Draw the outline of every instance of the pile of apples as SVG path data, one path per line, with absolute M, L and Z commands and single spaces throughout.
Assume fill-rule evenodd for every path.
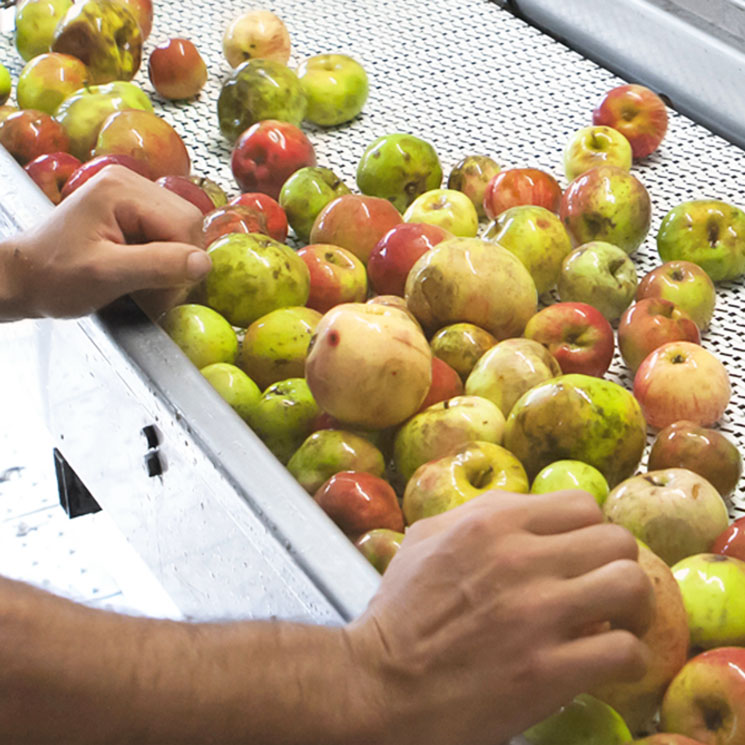
M 632 741 L 649 745 L 742 744 L 745 740 L 745 544 L 741 520 L 729 525 L 728 502 L 742 475 L 742 456 L 716 426 L 730 401 L 731 385 L 722 361 L 701 345 L 716 305 L 715 283 L 745 274 L 745 212 L 720 200 L 685 201 L 666 214 L 656 237 L 661 265 L 639 280 L 632 256 L 651 228 L 651 199 L 632 166 L 659 148 L 668 127 L 666 104 L 642 85 L 624 85 L 610 91 L 564 149 L 565 190 L 550 173 L 529 167 L 503 168 L 487 154 L 469 155 L 451 169 L 445 184 L 436 146 L 408 133 L 383 133 L 359 154 L 355 193 L 332 170 L 319 164 L 301 123 L 337 128 L 361 113 L 369 92 L 362 65 L 346 55 L 321 54 L 289 69 L 290 35 L 282 20 L 269 11 L 253 10 L 235 19 L 222 35 L 225 58 L 234 69 L 222 85 L 216 112 L 222 133 L 232 144 L 231 169 L 241 193 L 233 198 L 208 175 L 193 175 L 187 148 L 173 127 L 157 116 L 147 95 L 132 82 L 153 20 L 152 0 L 26 0 L 17 10 L 16 46 L 27 63 L 16 84 L 16 106 L 0 106 L 0 141 L 56 204 L 108 163 L 124 164 L 195 203 L 204 213 L 203 240 L 214 266 L 206 279 L 160 319 L 160 324 L 220 394 L 381 573 L 402 544 L 405 527 L 495 489 L 527 494 L 579 487 L 593 493 L 607 520 L 627 527 L 640 541 L 640 562 L 655 586 L 655 619 L 645 638 L 653 654 L 644 680 L 589 692 L 524 735 L 533 744 L 554 743 L 562 730 L 575 745 Z M 149 76 L 160 97 L 177 100 L 197 97 L 207 79 L 206 65 L 191 41 L 173 38 L 152 50 Z M 631 390 L 605 378 L 616 348 L 635 379 Z M 656 431 L 646 473 L 637 474 L 650 428 Z M 0 65 L 0 104 L 10 94 L 11 78 Z

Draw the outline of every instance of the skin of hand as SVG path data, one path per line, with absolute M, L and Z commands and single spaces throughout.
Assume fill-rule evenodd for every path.
M 453 511 L 414 524 L 384 576 L 382 585 L 366 613 L 347 630 L 358 646 L 369 649 L 368 664 L 380 670 L 373 679 L 385 683 L 369 695 L 381 711 L 398 712 L 401 721 L 392 723 L 399 743 L 492 745 L 503 742 L 549 715 L 579 693 L 591 690 L 604 680 L 634 681 L 644 675 L 648 651 L 639 639 L 651 620 L 652 587 L 636 560 L 638 549 L 632 534 L 619 526 L 604 524 L 595 500 L 585 492 L 561 492 L 548 495 L 527 495 L 493 492 Z
M 154 297 L 145 296 L 143 305 L 151 304 L 153 314 L 179 301 L 194 283 L 205 276 L 210 268 L 210 259 L 201 247 L 202 214 L 194 205 L 126 168 L 114 165 L 105 168 L 56 207 L 38 226 L 0 245 L 0 320 L 14 320 L 24 317 L 73 317 L 87 314 L 128 293 L 143 290 L 160 290 Z

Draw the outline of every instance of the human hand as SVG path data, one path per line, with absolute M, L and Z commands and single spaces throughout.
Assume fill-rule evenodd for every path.
M 582 491 L 535 495 L 492 492 L 447 513 L 414 524 L 384 576 L 381 587 L 365 613 L 347 629 L 351 643 L 365 666 L 373 668 L 371 700 L 392 724 L 395 743 L 494 745 L 508 739 L 549 715 L 573 697 L 611 680 L 636 680 L 644 674 L 647 649 L 637 637 L 645 631 L 651 616 L 652 586 L 636 561 L 637 545 L 631 534 L 619 526 L 604 524 L 595 499 Z
M 73 317 L 89 313 L 125 294 L 141 290 L 159 290 L 161 294 L 145 299 L 154 313 L 172 304 L 209 271 L 210 259 L 201 247 L 202 213 L 188 201 L 123 167 L 109 165 L 65 200 L 38 226 L 2 245 L 6 251 L 0 255 L 0 276 L 7 288 L 0 300 L 0 312 L 6 320 L 28 316 Z

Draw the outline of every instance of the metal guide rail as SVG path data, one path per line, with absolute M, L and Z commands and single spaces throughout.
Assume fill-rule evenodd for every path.
M 108 510 L 185 614 L 197 618 L 276 616 L 335 622 L 358 615 L 377 586 L 377 575 L 237 416 L 225 405 L 169 338 L 126 301 L 86 320 L 39 323 L 39 364 L 47 371 L 46 398 L 51 429 L 59 450 L 104 509 Z M 356 165 L 365 147 L 378 135 L 399 131 L 414 133 L 434 144 L 446 172 L 466 154 L 488 153 L 504 167 L 535 166 L 561 176 L 562 149 L 571 132 L 591 123 L 592 110 L 605 92 L 623 80 L 488 0 L 324 0 L 273 0 L 261 4 L 283 17 L 293 41 L 292 65 L 313 54 L 338 51 L 351 54 L 365 66 L 371 81 L 370 97 L 362 115 L 352 123 L 327 130 L 305 127 L 316 149 L 318 164 L 332 168 L 353 188 Z M 246 9 L 240 0 L 156 0 L 156 20 L 144 53 L 171 36 L 186 36 L 196 43 L 211 72 L 207 86 L 194 102 L 167 103 L 155 96 L 143 67 L 136 79 L 153 97 L 156 111 L 176 127 L 192 155 L 194 173 L 208 176 L 236 192 L 229 166 L 230 147 L 220 136 L 216 114 L 216 97 L 229 68 L 221 53 L 221 37 L 228 22 Z M 662 149 L 632 169 L 648 188 L 653 202 L 653 225 L 647 240 L 633 257 L 640 277 L 659 263 L 654 238 L 662 216 L 679 202 L 694 198 L 719 198 L 745 207 L 744 154 L 739 147 L 673 111 Z M 745 388 L 743 384 L 745 301 L 742 282 L 720 284 L 714 320 L 702 343 L 724 361 L 732 380 L 735 395 L 719 427 L 745 448 Z M 49 205 L 5 154 L 0 152 L 0 234 L 32 225 Z M 649 36 L 625 36 L 624 58 L 654 63 Z M 0 58 L 16 76 L 22 67 L 9 36 L 0 37 Z M 617 354 L 608 376 L 630 388 L 631 377 Z M 731 515 L 745 512 L 745 492 L 741 487 L 733 502 Z M 574 18 L 569 2 L 552 4 L 566 10 L 567 23 Z M 633 6 L 633 0 L 615 0 L 614 6 Z

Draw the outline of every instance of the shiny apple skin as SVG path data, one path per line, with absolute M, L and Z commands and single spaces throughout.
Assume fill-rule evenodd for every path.
M 202 226 L 203 244 L 205 248 L 221 237 L 233 233 L 257 233 L 268 235 L 265 218 L 261 213 L 257 213 L 242 205 L 229 205 L 225 207 L 216 208 L 206 214 Z
M 172 175 L 188 176 L 191 168 L 190 157 L 182 139 L 170 124 L 153 113 L 136 110 L 125 110 L 110 115 L 104 122 L 98 135 L 94 156 L 110 154 L 127 154 L 147 164 L 153 178 Z
M 706 478 L 717 490 L 724 499 L 734 491 L 741 477 L 743 468 L 741 455 L 738 448 L 731 440 L 718 430 L 702 427 L 692 422 L 683 420 L 674 422 L 661 430 L 657 435 L 650 450 L 648 462 L 648 470 L 658 470 L 668 468 L 686 468 Z
M 345 534 L 355 540 L 363 534 L 374 529 L 386 529 L 401 533 L 404 528 L 403 515 L 395 492 L 388 482 L 380 477 L 365 472 L 343 471 L 329 478 L 314 494 L 314 500 Z
M 222 42 L 223 52 L 228 63 L 234 68 L 251 59 L 267 59 L 285 65 L 289 62 L 291 42 L 286 26 L 277 15 L 267 10 L 257 9 L 244 13 L 233 20 L 226 28 Z
M 316 157 L 312 144 L 301 130 L 292 124 L 276 120 L 264 120 L 253 125 L 240 135 L 234 147 L 231 157 L 231 169 L 238 185 L 244 192 L 263 192 L 278 201 L 281 188 L 288 177 L 301 168 L 316 165 Z
M 450 232 L 441 227 L 425 223 L 402 223 L 390 229 L 378 242 L 370 255 L 367 266 L 370 283 L 375 292 L 382 295 L 397 295 L 403 297 L 405 288 L 406 279 L 411 268 L 421 255 L 442 241 L 453 236 Z
M 148 64 L 148 73 L 150 80 L 158 94 L 169 100 L 180 100 L 194 97 L 200 92 L 206 83 L 208 74 L 206 65 L 196 46 L 190 40 L 181 38 L 172 38 L 156 47 L 151 53 Z
M 360 536 L 354 544 L 379 573 L 383 574 L 398 551 L 404 538 L 403 533 L 386 529 L 373 529 Z
M 717 538 L 711 546 L 711 552 L 736 558 L 745 561 L 745 516 L 732 522 Z
M 59 204 L 62 199 L 61 191 L 69 178 L 82 164 L 79 160 L 69 153 L 50 153 L 42 155 L 25 165 L 24 169 L 31 178 L 50 200 L 54 205 Z
M 634 159 L 640 159 L 648 156 L 658 148 L 665 136 L 668 126 L 668 118 L 666 105 L 659 96 L 646 87 L 636 84 L 629 84 L 616 87 L 607 93 L 593 112 L 593 124 L 610 126 L 622 133 L 630 143 Z
M 695 344 L 700 344 L 700 333 L 697 325 L 688 315 L 673 303 L 660 298 L 648 298 L 636 302 L 623 313 L 618 325 L 618 342 L 622 357 L 631 370 L 635 372 L 643 360 L 653 351 L 665 343 L 675 341 L 688 341 Z
M 597 125 L 581 128 L 571 136 L 564 149 L 564 158 L 565 176 L 569 182 L 592 168 L 601 165 L 613 165 L 628 171 L 632 164 L 632 148 L 627 139 L 620 133 L 611 127 Z
M 246 192 L 230 200 L 228 205 L 240 205 L 247 208 L 256 214 L 263 216 L 266 224 L 265 231 L 269 236 L 280 242 L 285 242 L 288 232 L 288 220 L 285 212 L 276 200 L 266 194 L 255 192 Z
M 84 86 L 87 80 L 88 74 L 85 64 L 77 58 L 70 55 L 55 53 L 47 53 L 35 57 L 25 65 L 19 76 L 16 91 L 16 99 L 20 109 L 36 109 L 53 116 L 64 99 Z
M 27 109 L 11 114 L 0 123 L 0 143 L 15 159 L 20 165 L 24 166 L 41 155 L 49 153 L 67 152 L 69 147 L 69 139 L 62 126 L 48 114 L 34 109 Z
M 421 412 L 434 404 L 454 398 L 463 395 L 464 391 L 464 385 L 459 375 L 452 367 L 442 360 L 433 356 L 432 359 L 432 382 L 425 398 L 417 413 Z
M 539 169 L 531 168 L 516 168 L 504 170 L 494 176 L 487 186 L 483 200 L 483 209 L 487 219 L 493 219 L 499 214 L 509 208 L 524 205 L 532 205 L 544 207 L 554 213 L 558 213 L 562 192 L 560 185 L 552 175 Z
M 433 354 L 447 363 L 460 375 L 461 379 L 465 382 L 477 362 L 486 351 L 496 345 L 498 341 L 496 337 L 484 329 L 474 324 L 466 323 L 455 323 L 443 327 L 435 333 L 430 342 Z
M 477 211 L 478 216 L 481 220 L 486 216 L 484 209 L 484 198 L 488 186 L 495 175 L 500 172 L 500 167 L 492 158 L 482 155 L 472 155 L 464 158 L 453 168 L 448 177 L 447 188 L 461 191 L 469 197 Z
M 135 17 L 141 30 L 143 41 L 147 40 L 151 32 L 153 23 L 154 13 L 152 0 L 118 0 L 126 5 Z
M 541 310 L 530 319 L 525 327 L 524 336 L 543 344 L 558 362 L 563 374 L 578 373 L 598 377 L 602 377 L 608 369 L 612 360 L 615 347 L 613 329 L 603 315 L 595 307 L 582 303 L 556 303 Z
M 108 165 L 120 165 L 134 171 L 145 178 L 151 178 L 151 173 L 147 164 L 123 154 L 113 154 L 95 157 L 81 164 L 65 183 L 61 193 L 62 199 L 67 197 L 98 172 Z
M 179 195 L 199 208 L 203 215 L 209 214 L 214 208 L 213 202 L 204 190 L 184 176 L 168 175 L 170 176 L 163 176 L 156 180 L 157 184 Z
M 311 244 L 298 250 L 297 255 L 301 257 L 308 267 L 310 275 L 310 294 L 306 305 L 322 313 L 326 312 L 337 305 L 352 302 L 364 302 L 367 297 L 368 283 L 364 264 L 351 252 L 341 247 L 325 244 Z

